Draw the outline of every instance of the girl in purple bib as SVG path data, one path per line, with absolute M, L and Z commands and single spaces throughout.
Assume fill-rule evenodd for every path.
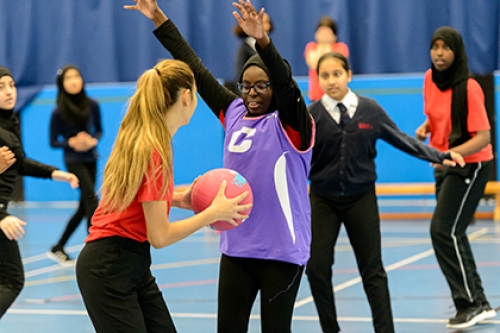
M 257 12 L 250 2 L 241 0 L 234 5 L 240 13 L 233 12 L 234 16 L 245 33 L 255 39 L 257 53 L 246 62 L 239 77 L 238 87 L 241 97 L 220 85 L 180 34 L 176 27 L 158 7 L 155 0 L 136 0 L 136 5 L 125 7 L 140 11 L 156 24 L 155 35 L 172 56 L 189 64 L 195 75 L 198 92 L 213 112 L 220 120 L 226 131 L 224 146 L 224 167 L 236 170 L 248 180 L 252 188 L 254 200 L 251 216 L 239 227 L 222 233 L 220 243 L 221 257 L 218 299 L 218 332 L 247 332 L 251 310 L 259 291 L 261 295 L 261 324 L 263 332 L 290 332 L 293 308 L 305 263 L 309 259 L 310 235 L 310 210 L 307 188 L 307 181 L 314 135 L 314 124 L 308 113 L 299 88 L 293 79 L 289 65 L 279 54 L 263 27 L 264 8 Z

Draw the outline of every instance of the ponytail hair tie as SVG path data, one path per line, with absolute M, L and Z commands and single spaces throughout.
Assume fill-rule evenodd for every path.
M 158 75 L 161 76 L 161 73 L 159 69 L 155 67 L 155 69 Z

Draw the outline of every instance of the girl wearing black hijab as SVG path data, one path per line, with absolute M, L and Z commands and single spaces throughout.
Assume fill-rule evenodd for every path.
M 13 157 L 15 162 L 0 175 L 0 318 L 2 317 L 21 291 L 24 285 L 24 272 L 17 240 L 23 236 L 26 223 L 7 212 L 7 207 L 11 197 L 16 179 L 20 175 L 31 176 L 41 178 L 51 178 L 52 180 L 68 182 L 74 188 L 78 187 L 78 179 L 74 174 L 58 170 L 53 167 L 34 161 L 25 157 L 19 134 L 19 123 L 14 113 L 14 108 L 17 97 L 17 90 L 11 72 L 6 68 L 0 65 L 0 145 L 8 148 L 15 155 L 10 157 L 11 162 Z M 4 147 L 0 154 L 4 155 Z
M 435 166 L 436 194 L 437 204 L 431 222 L 431 238 L 439 265 L 449 284 L 457 313 L 455 317 L 449 320 L 447 327 L 458 329 L 473 326 L 478 322 L 496 315 L 487 300 L 478 274 L 466 231 L 484 191 L 492 164 L 493 155 L 490 140 L 490 126 L 485 107 L 483 91 L 469 70 L 465 49 L 461 34 L 451 27 L 440 27 L 432 35 L 430 54 L 433 67 L 425 73 L 423 91 L 426 120 L 416 131 L 417 138 L 423 140 L 430 135 L 430 145 L 442 151 L 451 150 L 462 155 L 466 163 L 465 168 Z
M 50 125 L 50 145 L 54 148 L 62 148 L 64 152 L 64 160 L 67 170 L 77 175 L 80 181 L 80 200 L 78 209 L 70 219 L 58 243 L 52 247 L 48 255 L 52 259 L 64 265 L 75 264 L 64 250 L 64 246 L 84 217 L 87 219 L 87 230 L 90 225 L 93 214 L 97 206 L 97 198 L 95 192 L 97 153 L 96 146 L 102 134 L 101 118 L 99 104 L 88 97 L 85 91 L 84 82 L 79 69 L 73 65 L 67 65 L 58 71 L 57 80 L 58 93 L 57 98 L 57 104 L 52 114 Z

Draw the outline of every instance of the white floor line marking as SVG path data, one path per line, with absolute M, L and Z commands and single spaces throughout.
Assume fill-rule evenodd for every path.
M 209 258 L 204 259 L 178 262 L 152 265 L 151 270 L 159 270 L 170 269 L 200 265 L 218 264 L 221 258 Z M 64 267 L 56 264 L 42 268 L 25 272 L 25 277 L 28 278 L 72 267 Z M 73 276 L 65 276 L 26 282 L 26 286 L 32 286 L 53 283 L 70 281 L 76 278 Z M 399 266 L 392 267 L 392 265 L 386 267 L 386 271 L 390 271 L 402 267 L 430 255 L 434 252 L 427 253 L 426 251 L 394 264 Z M 333 291 L 339 291 L 361 282 L 361 278 L 359 277 L 343 283 L 335 287 Z M 22 259 L 24 264 L 48 259 L 46 253 Z M 409 239 L 407 243 L 401 242 L 401 246 L 410 245 L 425 244 L 430 242 L 430 240 L 420 239 Z M 482 228 L 469 235 L 469 239 L 472 240 L 488 232 L 488 228 Z M 67 248 L 68 253 L 76 252 L 82 249 L 85 244 L 79 244 Z M 312 297 L 308 297 L 295 303 L 295 309 L 312 301 Z M 350 245 L 336 247 L 336 251 L 341 252 L 351 250 Z M 398 246 L 395 244 L 387 244 L 382 247 Z
M 39 209 L 41 208 L 46 209 L 51 208 L 56 209 L 60 209 L 77 208 L 79 204 L 79 201 L 25 201 L 23 202 L 15 202 L 9 203 L 9 207 L 16 208 L 35 209 Z
M 60 269 L 65 268 L 60 265 L 59 264 L 55 264 L 55 265 L 48 266 L 43 268 L 29 271 L 25 272 L 25 277 L 27 278 L 43 274 L 50 272 L 62 270 Z
M 171 263 L 159 264 L 152 265 L 151 268 L 153 270 L 159 270 L 176 268 L 192 266 L 201 265 L 218 264 L 220 260 L 220 258 L 209 258 L 205 259 L 187 261 L 184 261 Z
M 62 310 L 50 309 L 52 310 L 46 309 L 16 309 L 10 308 L 12 309 L 7 310 L 7 313 L 14 314 L 26 314 L 37 315 L 35 314 L 42 315 L 83 315 L 87 316 L 88 315 L 86 310 Z
M 42 254 L 37 255 L 30 257 L 29 257 L 22 259 L 23 264 L 27 264 L 40 261 L 47 259 L 47 257 L 46 253 L 44 253 Z
M 52 278 L 36 280 L 34 281 L 29 281 L 25 282 L 25 287 L 30 287 L 34 286 L 43 285 L 54 283 L 65 282 L 72 281 L 76 280 L 76 275 L 69 275 L 65 276 L 61 276 Z
M 177 268 L 204 265 L 218 264 L 220 259 L 218 258 L 208 258 L 206 259 L 194 260 L 152 265 L 150 270 L 157 270 L 173 269 Z M 61 276 L 38 280 L 30 281 L 26 281 L 25 286 L 27 287 L 46 284 L 52 283 L 63 282 L 71 281 L 76 279 L 76 275 L 67 275 L 65 276 Z M 36 276 L 51 272 L 67 269 L 74 269 L 74 267 L 64 267 L 57 264 L 38 269 L 25 272 L 25 277 L 27 278 Z
M 428 238 L 422 238 L 418 239 L 404 239 L 406 240 L 398 239 L 393 241 L 391 240 L 383 240 L 382 247 L 383 248 L 397 247 L 418 245 L 431 244 L 431 240 Z M 338 242 L 335 248 L 335 252 L 342 252 L 351 251 L 352 249 L 351 245 L 349 244 L 341 245 L 340 246 Z
M 402 267 L 415 262 L 424 258 L 428 257 L 434 253 L 434 249 L 430 249 L 410 257 L 385 267 L 386 272 L 388 272 Z M 342 290 L 352 286 L 358 283 L 362 282 L 361 277 L 357 277 L 338 285 L 333 288 L 334 292 Z M 468 238 L 471 239 L 477 238 L 487 233 L 489 228 L 482 228 L 468 235 Z M 312 302 L 314 297 L 310 296 L 295 302 L 294 308 L 298 308 Z
M 71 253 L 79 251 L 83 248 L 84 244 L 82 244 L 84 243 L 72 246 L 66 248 L 66 252 Z
M 208 258 L 206 259 L 169 263 L 152 265 L 150 269 L 157 270 L 170 269 L 200 265 L 219 264 L 219 258 Z M 44 268 L 26 272 L 25 275 L 27 278 L 66 268 L 59 265 L 53 265 Z M 30 286 L 67 281 L 75 278 L 69 277 L 60 277 L 28 282 L 27 281 L 26 286 Z M 348 281 L 336 287 L 335 291 L 344 289 L 362 281 L 359 279 L 361 278 Z M 469 239 L 472 240 L 489 231 L 488 228 L 483 228 L 469 235 Z M 401 245 L 413 245 L 430 242 L 423 239 L 410 239 L 410 244 L 401 243 Z M 46 254 L 25 258 L 33 262 L 47 259 Z M 83 246 L 83 244 L 68 247 L 67 252 L 74 252 L 80 250 Z M 340 246 L 335 249 L 339 252 L 350 250 L 351 248 L 349 244 L 345 246 Z M 295 308 L 303 305 L 304 300 L 296 302 Z M 388 271 L 398 268 L 392 268 L 389 266 L 385 268 Z M 412 263 L 410 262 L 405 262 L 400 267 Z M 306 304 L 312 300 L 312 299 L 306 299 Z M 425 257 L 417 257 L 415 261 Z M 411 260 L 409 258 L 405 260 Z
M 28 314 L 33 315 L 70 315 L 87 316 L 87 311 L 83 310 L 62 310 L 52 309 L 48 310 L 34 309 L 12 309 L 12 308 L 7 311 L 10 314 L 17 314 L 24 315 Z M 394 318 L 394 322 L 413 323 L 417 324 L 420 323 L 437 323 L 441 324 L 447 322 L 447 319 L 431 318 Z M 209 319 L 215 319 L 218 315 L 207 313 L 171 313 L 171 316 L 175 318 L 186 318 Z M 372 322 L 372 317 L 338 317 L 338 321 L 351 322 Z M 296 315 L 292 317 L 294 321 L 317 321 L 319 320 L 318 316 Z M 500 320 L 487 320 L 480 323 L 483 324 L 491 324 L 500 325 Z M 252 314 L 249 319 L 256 320 L 260 320 L 260 314 Z
M 438 323 L 440 324 L 448 322 L 448 319 L 430 318 L 394 318 L 394 322 L 405 323 Z M 353 322 L 372 322 L 372 317 L 342 317 L 338 317 L 338 321 Z M 301 321 L 318 321 L 320 317 L 316 316 L 293 316 L 293 320 Z M 500 320 L 486 320 L 481 322 L 478 326 L 481 324 L 493 324 L 500 325 Z
M 23 264 L 27 264 L 45 260 L 49 258 L 48 257 L 46 253 L 42 253 L 42 254 L 24 258 L 22 260 Z M 73 253 L 79 251 L 83 248 L 84 244 L 79 244 L 77 245 L 71 246 L 66 248 L 66 252 L 69 253 Z M 47 253 L 49 250 L 51 249 L 47 249 Z

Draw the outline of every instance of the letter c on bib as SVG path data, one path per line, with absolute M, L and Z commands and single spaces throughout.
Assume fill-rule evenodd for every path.
M 229 144 L 228 150 L 231 152 L 236 153 L 242 153 L 247 151 L 250 149 L 252 142 L 251 137 L 256 133 L 256 129 L 247 127 L 243 127 L 242 129 L 233 133 L 230 141 Z M 240 136 L 245 136 L 246 138 L 242 140 L 237 144 L 236 143 Z

